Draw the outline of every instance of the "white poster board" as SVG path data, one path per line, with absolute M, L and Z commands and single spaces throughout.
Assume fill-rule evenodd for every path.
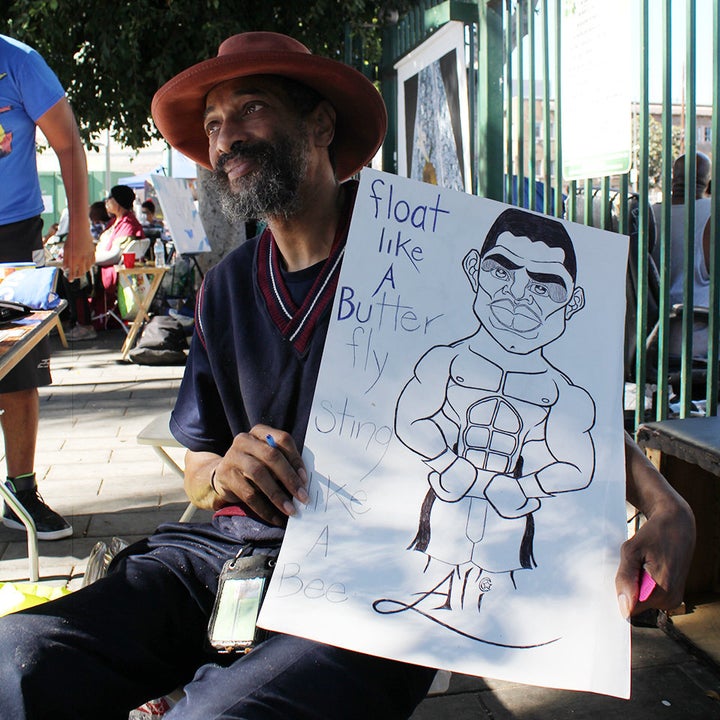
M 210 252 L 211 248 L 198 211 L 194 201 L 188 180 L 181 178 L 173 178 L 160 175 L 151 175 L 151 180 L 156 192 L 162 209 L 164 220 L 170 231 L 177 252 L 182 255 L 188 254 L 192 255 L 204 252 Z
M 620 546 L 626 536 L 622 403 L 622 357 L 627 239 L 623 236 L 548 218 L 491 201 L 371 170 L 363 170 L 305 442 L 304 457 L 310 477 L 310 503 L 291 519 L 259 620 L 260 626 L 367 653 L 474 675 L 628 697 L 630 671 L 629 626 L 618 610 L 614 586 Z
M 452 189 L 471 191 L 469 131 L 469 112 L 465 57 L 464 24 L 452 20 L 396 64 L 398 87 L 398 168 L 401 175 Z

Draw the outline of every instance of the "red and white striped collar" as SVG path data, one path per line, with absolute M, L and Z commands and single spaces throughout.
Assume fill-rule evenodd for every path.
M 270 230 L 266 228 L 258 243 L 257 252 L 258 284 L 273 322 L 287 340 L 293 344 L 299 354 L 303 354 L 307 348 L 318 321 L 333 300 L 338 280 L 357 189 L 357 182 L 351 181 L 344 185 L 346 190 L 344 206 L 330 253 L 312 287 L 301 306 L 297 306 L 285 284 L 281 268 L 280 253 Z

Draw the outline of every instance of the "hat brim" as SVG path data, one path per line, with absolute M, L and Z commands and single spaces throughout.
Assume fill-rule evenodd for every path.
M 259 51 L 216 57 L 194 65 L 173 78 L 160 88 L 153 98 L 151 112 L 157 128 L 170 145 L 204 167 L 211 169 L 208 151 L 208 141 L 203 128 L 203 116 L 206 96 L 213 87 L 227 80 L 255 75 L 276 75 L 296 80 L 314 89 L 334 106 L 336 113 L 336 124 L 334 142 L 337 176 L 341 181 L 349 178 L 370 162 L 381 145 L 387 130 L 387 112 L 382 97 L 369 80 L 356 70 L 339 62 L 311 54 L 284 52 Z

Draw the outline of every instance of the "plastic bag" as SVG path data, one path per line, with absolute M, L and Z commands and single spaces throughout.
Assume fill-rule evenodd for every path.
M 150 286 L 150 279 L 144 274 L 137 274 L 129 277 L 125 275 L 118 275 L 118 282 L 117 290 L 118 298 L 118 305 L 121 316 L 124 320 L 132 320 L 136 317 L 138 309 L 132 285 L 139 297 L 144 297 Z
M 6 276 L 0 284 L 0 299 L 13 301 L 22 303 L 32 308 L 43 310 L 53 309 L 59 305 L 61 299 L 56 291 L 58 276 L 58 269 L 54 267 L 39 267 L 17 270 Z
M 0 616 L 9 614 L 53 600 L 70 593 L 70 590 L 63 586 L 49 586 L 36 583 L 24 583 L 0 582 Z

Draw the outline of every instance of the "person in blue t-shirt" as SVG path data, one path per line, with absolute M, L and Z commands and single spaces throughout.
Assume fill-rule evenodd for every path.
M 222 567 L 242 554 L 265 564 L 280 542 L 295 499 L 306 503 L 308 476 L 301 455 L 357 186 L 350 178 L 372 159 L 385 135 L 387 116 L 381 96 L 363 75 L 336 61 L 313 55 L 296 40 L 273 32 L 249 32 L 226 39 L 216 57 L 193 66 L 167 82 L 155 95 L 151 112 L 158 128 L 171 145 L 212 171 L 210 185 L 229 216 L 267 220 L 264 233 L 238 247 L 207 272 L 197 300 L 195 334 L 171 423 L 172 433 L 187 447 L 185 488 L 196 506 L 215 511 L 211 523 L 169 523 L 116 557 L 107 576 L 61 599 L 0 619 L 0 708 L 11 718 L 126 718 L 132 707 L 184 685 L 185 696 L 166 716 L 184 720 L 218 718 L 252 720 L 399 720 L 409 717 L 431 683 L 435 671 L 279 633 L 255 640 L 251 653 L 238 646 L 229 654 L 213 651 L 207 632 Z M 695 537 L 691 511 L 630 441 L 627 446 L 628 497 L 648 513 L 648 521 L 624 546 L 616 583 L 623 613 L 678 604 Z M 638 603 L 638 580 L 645 561 L 659 584 L 647 603 Z
M 44 266 L 41 214 L 44 210 L 36 162 L 36 127 L 40 128 L 58 158 L 69 207 L 69 232 L 65 243 L 63 265 L 70 279 L 83 276 L 94 261 L 94 247 L 87 220 L 88 188 L 86 158 L 74 116 L 60 82 L 41 56 L 31 47 L 0 34 L 0 197 L 0 262 L 32 262 Z M 0 420 L 4 435 L 7 472 L 7 485 L 34 520 L 39 539 L 55 540 L 72 535 L 72 529 L 65 519 L 46 505 L 38 493 L 34 467 L 39 418 L 39 387 L 50 384 L 49 343 L 45 339 L 0 382 Z M 14 512 L 6 504 L 1 521 L 8 527 L 23 530 L 24 526 Z

